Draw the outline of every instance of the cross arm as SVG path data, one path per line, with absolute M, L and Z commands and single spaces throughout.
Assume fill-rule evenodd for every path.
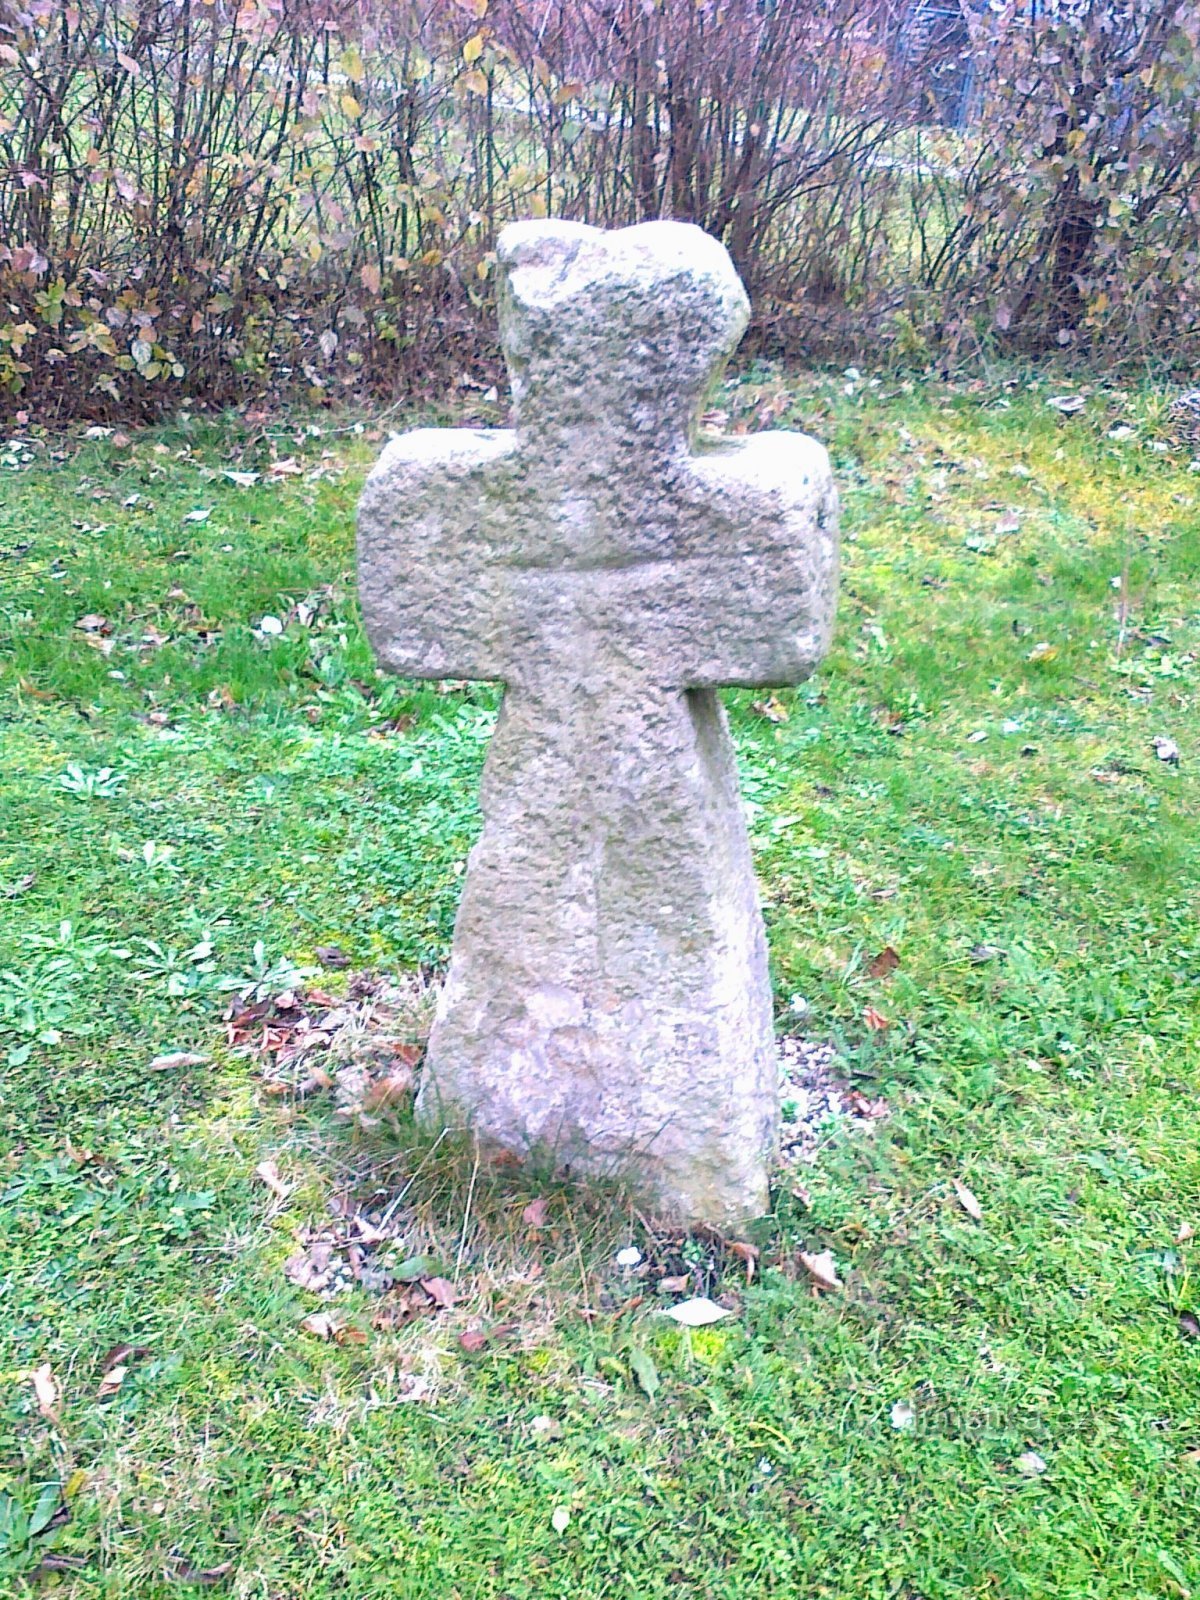
M 369 476 L 358 509 L 358 554 L 360 596 L 368 636 L 381 662 L 399 675 L 421 678 L 503 679 L 509 667 L 503 622 L 505 574 L 503 542 L 497 538 L 497 511 L 505 506 L 505 481 L 514 468 L 517 437 L 510 430 L 416 429 L 392 440 Z
M 827 453 L 814 439 L 796 432 L 770 431 L 702 450 L 690 459 L 686 501 L 693 589 L 689 635 L 680 654 L 688 687 L 792 685 L 808 677 L 828 650 L 834 618 L 838 563 L 838 502 Z

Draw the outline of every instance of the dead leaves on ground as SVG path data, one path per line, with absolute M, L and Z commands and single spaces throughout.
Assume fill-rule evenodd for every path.
M 332 1221 L 319 1227 L 300 1230 L 297 1248 L 284 1264 L 284 1274 L 295 1287 L 329 1301 L 354 1285 L 380 1299 L 370 1321 L 376 1330 L 394 1330 L 417 1318 L 453 1309 L 459 1298 L 455 1285 L 438 1271 L 438 1259 L 429 1255 L 411 1255 L 396 1261 L 407 1223 L 391 1216 L 388 1211 L 364 1215 L 351 1200 L 334 1199 L 330 1206 Z M 313 1336 L 340 1344 L 364 1342 L 367 1336 L 330 1308 L 304 1317 L 299 1326 Z
M 99 1379 L 95 1397 L 100 1400 L 109 1399 L 120 1391 L 132 1365 L 151 1354 L 148 1346 L 119 1342 L 109 1348 L 102 1356 L 99 1365 Z M 62 1388 L 50 1362 L 44 1362 L 28 1374 L 39 1414 L 56 1429 L 62 1429 L 61 1405 L 63 1397 Z
M 399 987 L 366 973 L 353 976 L 344 1000 L 317 989 L 298 989 L 249 1003 L 239 998 L 225 1016 L 227 1043 L 234 1054 L 258 1058 L 263 1067 L 264 1091 L 271 1096 L 301 1100 L 323 1091 L 334 1093 L 334 1114 L 368 1129 L 390 1120 L 411 1095 L 431 1011 L 431 992 L 426 985 Z M 328 958 L 337 947 L 322 947 Z
M 466 1354 L 478 1354 L 494 1343 L 506 1342 L 517 1335 L 518 1329 L 515 1323 L 498 1323 L 485 1327 L 474 1323 L 458 1335 L 458 1345 Z
M 367 1343 L 367 1335 L 363 1330 L 345 1322 L 329 1312 L 317 1312 L 304 1317 L 299 1324 L 300 1329 L 323 1341 L 331 1341 L 341 1345 L 361 1345 Z
M 300 1289 L 319 1294 L 329 1288 L 335 1276 L 334 1245 L 331 1240 L 315 1239 L 304 1248 L 294 1253 L 284 1264 L 284 1273 L 288 1280 Z

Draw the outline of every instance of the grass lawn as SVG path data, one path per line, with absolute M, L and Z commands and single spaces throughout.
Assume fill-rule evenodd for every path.
M 377 678 L 360 630 L 353 589 L 352 506 L 378 438 L 281 422 L 4 446 L 0 481 L 0 1593 L 153 1600 L 199 1588 L 265 1600 L 665 1597 L 1181 1597 L 1200 1592 L 1200 919 L 1200 479 L 1159 395 L 1096 390 L 1075 415 L 1047 406 L 1048 384 L 960 388 L 807 381 L 790 392 L 761 370 L 725 397 L 732 412 L 810 426 L 830 443 L 844 495 L 845 565 L 836 647 L 818 678 L 794 693 L 730 696 L 771 937 L 781 1027 L 837 1044 L 845 1074 L 891 1112 L 866 1130 L 831 1130 L 818 1164 L 752 1232 L 759 1272 L 701 1239 L 681 1246 L 697 1285 L 736 1296 L 737 1313 L 708 1329 L 678 1328 L 613 1256 L 624 1245 L 659 1248 L 629 1202 L 421 1145 L 408 1127 L 337 1119 L 329 1095 L 270 1097 L 259 1058 L 229 1049 L 222 982 L 282 991 L 331 944 L 351 962 L 308 981 L 341 993 L 355 972 L 413 973 L 445 959 L 495 691 L 420 689 Z M 304 1230 L 328 1225 L 330 1197 L 389 1213 L 407 1250 L 456 1286 L 455 1304 L 390 1328 L 374 1326 L 389 1299 L 355 1284 L 327 1303 L 284 1274 Z M 828 1249 L 845 1287 L 814 1293 L 797 1256 Z M 340 1343 L 299 1326 L 320 1310 L 337 1314 Z

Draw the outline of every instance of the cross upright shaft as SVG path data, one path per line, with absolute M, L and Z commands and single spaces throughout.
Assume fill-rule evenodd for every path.
M 802 434 L 767 433 L 697 452 L 695 422 L 712 378 L 743 332 L 749 305 L 723 246 L 688 224 L 654 223 L 612 233 L 561 222 L 511 226 L 500 239 L 502 338 L 514 393 L 515 430 L 417 430 L 391 442 L 368 481 L 359 510 L 360 588 L 369 633 L 383 663 L 405 676 L 500 679 L 507 690 L 482 781 L 483 832 L 472 854 L 417 1109 L 427 1121 L 471 1122 L 482 1136 L 522 1152 L 541 1147 L 571 1171 L 634 1173 L 676 1214 L 721 1224 L 766 1208 L 766 1163 L 776 1137 L 778 1098 L 765 941 L 719 686 L 795 684 L 810 673 L 828 645 L 836 583 L 836 499 L 824 450 Z

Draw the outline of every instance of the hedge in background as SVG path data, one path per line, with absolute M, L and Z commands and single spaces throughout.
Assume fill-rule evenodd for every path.
M 493 355 L 489 291 L 495 231 L 513 216 L 550 213 L 615 225 L 662 215 L 693 219 L 726 241 L 756 300 L 759 342 L 778 352 L 851 355 L 890 347 L 911 358 L 1000 347 L 1080 349 L 1105 358 L 1187 364 L 1200 344 L 1200 23 L 1196 4 L 1164 0 L 1031 0 L 934 26 L 923 0 L 393 0 L 388 4 L 271 0 L 39 0 L 25 9 L 0 5 L 0 388 L 14 410 L 139 413 L 299 386 L 315 396 L 429 386 L 486 373 Z

